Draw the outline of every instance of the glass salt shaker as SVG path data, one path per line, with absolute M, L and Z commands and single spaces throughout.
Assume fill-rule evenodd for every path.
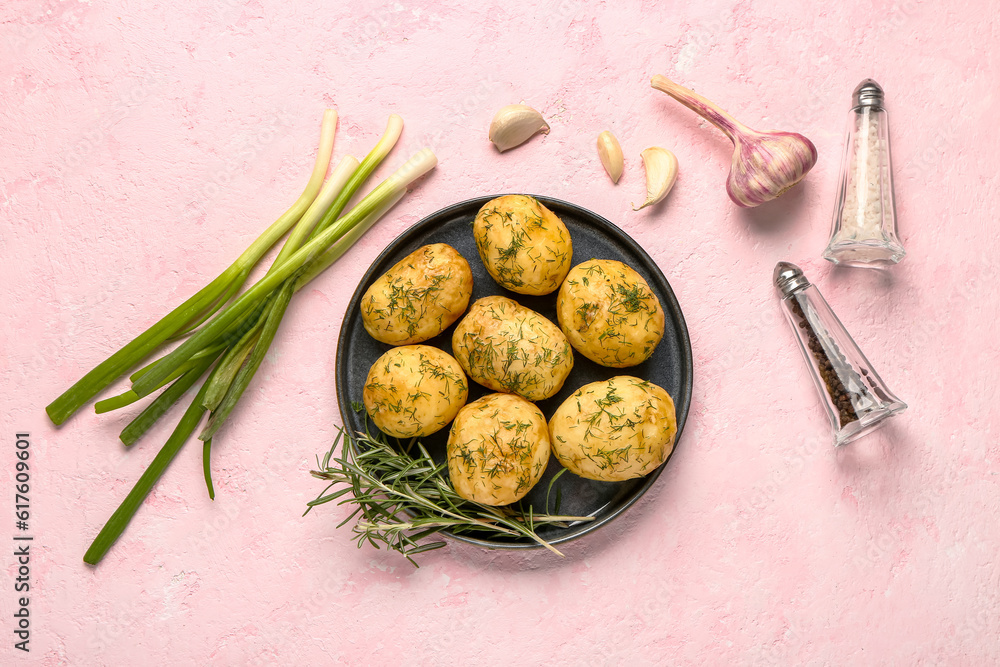
M 892 393 L 861 351 L 816 287 L 812 285 L 796 265 L 780 261 L 774 269 L 774 283 L 780 293 L 783 310 L 796 335 L 800 347 L 832 424 L 836 446 L 843 445 L 865 435 L 885 423 L 887 418 L 903 411 L 908 407 Z
M 832 235 L 823 257 L 836 264 L 859 267 L 884 268 L 898 263 L 906 254 L 898 238 L 890 151 L 888 118 L 885 110 L 883 89 L 872 79 L 866 79 L 854 90 L 852 107 L 848 115 L 848 128 L 841 168 L 837 205 L 834 213 Z

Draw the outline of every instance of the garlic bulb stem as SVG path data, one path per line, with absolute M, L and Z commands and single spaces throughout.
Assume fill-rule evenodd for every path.
M 735 142 L 735 136 L 739 133 L 746 133 L 752 131 L 729 114 L 707 99 L 693 91 L 677 84 L 661 75 L 654 75 L 651 81 L 652 87 L 667 94 L 717 127 L 731 140 Z

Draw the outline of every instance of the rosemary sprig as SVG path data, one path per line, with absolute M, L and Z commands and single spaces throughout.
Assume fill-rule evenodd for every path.
M 316 499 L 307 503 L 306 515 L 314 506 L 337 500 L 339 505 L 354 505 L 354 511 L 336 527 L 341 527 L 357 517 L 353 532 L 359 548 L 366 543 L 378 548 L 380 543 L 400 553 L 416 566 L 414 555 L 445 546 L 443 541 L 422 541 L 446 529 L 453 533 L 476 532 L 495 537 L 522 537 L 530 539 L 561 557 L 561 553 L 537 534 L 537 527 L 544 525 L 564 526 L 571 522 L 594 520 L 592 516 L 568 516 L 536 514 L 531 506 L 523 510 L 493 507 L 469 501 L 458 495 L 445 478 L 447 464 L 434 462 L 421 442 L 416 443 L 417 452 L 414 456 L 388 443 L 383 437 L 360 432 L 353 437 L 341 429 L 331 448 L 310 475 L 330 483 Z

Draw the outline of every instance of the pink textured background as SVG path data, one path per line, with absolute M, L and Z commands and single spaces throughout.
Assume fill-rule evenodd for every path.
M 5 2 L 0 12 L 0 318 L 0 469 L 3 536 L 12 531 L 14 432 L 29 431 L 33 440 L 31 656 L 12 650 L 14 559 L 5 555 L 0 596 L 0 664 L 509 664 L 988 665 L 1000 663 L 1000 456 L 996 383 L 998 148 L 999 23 L 993 2 L 939 3 L 915 0 L 848 7 L 812 0 L 744 2 L 491 3 L 473 11 L 458 3 L 286 2 L 112 3 L 49 0 Z M 323 487 L 307 474 L 339 424 L 333 381 L 335 344 L 347 299 L 365 269 L 387 243 L 419 218 L 460 199 L 506 191 L 534 192 L 575 202 L 615 221 L 641 243 L 663 268 L 687 316 L 695 357 L 694 402 L 678 450 L 654 490 L 611 527 L 568 545 L 562 561 L 544 552 L 489 552 L 458 543 L 425 556 L 418 571 L 394 554 L 355 547 L 347 529 L 334 530 L 345 510 L 327 506 L 301 519 L 304 504 Z M 394 111 L 407 121 L 403 137 L 382 175 L 425 144 L 435 149 L 441 164 L 395 211 L 293 304 L 267 360 L 231 424 L 216 439 L 216 502 L 202 487 L 200 449 L 189 443 L 100 568 L 85 567 L 81 555 L 170 431 L 166 421 L 128 453 L 115 438 L 134 410 L 100 416 L 85 408 L 60 429 L 51 428 L 42 408 L 80 375 L 211 278 L 298 196 L 311 168 L 322 110 L 329 105 L 342 115 L 334 155 L 366 153 Z M 826 421 L 770 285 L 772 267 L 782 258 L 800 263 L 910 410 L 877 434 L 835 452 Z M 849 94 L 868 75 L 885 86 L 891 120 L 901 237 L 910 255 L 887 274 L 835 269 L 819 257 L 828 236 Z M 732 149 L 720 134 L 647 84 L 657 72 L 696 88 L 753 127 L 798 130 L 816 142 L 821 160 L 802 185 L 770 205 L 743 212 L 728 202 L 723 186 Z M 487 125 L 497 107 L 522 100 L 542 111 L 552 132 L 502 156 L 486 140 Z M 664 205 L 634 214 L 629 204 L 645 194 L 639 151 L 654 143 L 675 151 L 680 178 Z M 604 128 L 616 133 L 628 158 L 618 186 L 606 179 L 594 152 L 595 137 Z

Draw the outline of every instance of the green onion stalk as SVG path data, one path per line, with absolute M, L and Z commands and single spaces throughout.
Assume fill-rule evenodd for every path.
M 181 335 L 218 310 L 237 293 L 246 280 L 251 270 L 277 241 L 296 224 L 315 199 L 323 183 L 332 153 L 337 121 L 337 111 L 328 108 L 323 115 L 319 147 L 312 174 L 303 192 L 293 205 L 287 210 L 239 256 L 237 260 L 206 286 L 92 370 L 45 408 L 54 425 L 60 425 L 101 391 L 169 339 Z
M 132 389 L 94 405 L 99 412 L 120 408 L 164 388 L 120 434 L 121 441 L 129 447 L 206 375 L 194 398 L 156 457 L 99 533 L 83 558 L 89 564 L 97 564 L 121 535 L 143 501 L 207 413 L 209 420 L 198 436 L 203 442 L 203 469 L 210 498 L 214 498 L 210 459 L 213 438 L 237 405 L 267 353 L 294 294 L 344 254 L 362 234 L 404 196 L 409 185 L 435 167 L 437 159 L 429 149 L 422 149 L 345 213 L 341 213 L 377 166 L 383 161 L 399 138 L 403 120 L 391 115 L 385 134 L 362 162 L 350 156 L 343 159 L 324 184 L 322 180 L 329 166 L 336 113 L 325 113 L 316 168 L 303 196 L 230 267 L 215 281 L 94 369 L 47 408 L 54 423 L 61 423 L 97 393 L 171 337 L 186 336 L 174 350 L 131 374 Z M 291 231 L 267 274 L 234 299 L 248 272 L 276 240 Z M 198 297 L 211 286 L 214 298 Z M 225 283 L 221 290 L 214 283 Z

